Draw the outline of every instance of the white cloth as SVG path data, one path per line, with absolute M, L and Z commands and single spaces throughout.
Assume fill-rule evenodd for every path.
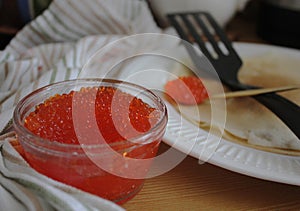
M 125 36 L 143 33 L 153 33 L 162 32 L 156 25 L 146 2 L 137 0 L 55 0 L 45 12 L 23 28 L 8 45 L 5 50 L 0 52 L 0 136 L 0 180 L 0 210 L 122 210 L 122 208 L 108 201 L 50 179 L 38 173 L 31 168 L 11 145 L 10 141 L 14 139 L 14 135 L 2 133 L 11 125 L 12 115 L 17 102 L 26 95 L 38 88 L 59 81 L 77 78 L 84 65 L 95 52 L 107 44 Z M 103 70 L 107 67 L 103 64 Z
M 72 79 L 76 78 L 79 72 L 87 60 L 95 51 L 109 43 L 121 37 L 141 33 L 160 32 L 160 30 L 156 25 L 146 2 L 137 0 L 88 0 L 84 2 L 77 0 L 55 0 L 44 13 L 23 28 L 0 54 L 0 132 L 5 128 L 6 124 L 10 121 L 15 104 L 24 96 L 39 87 L 63 80 Z
M 0 176 L 0 190 L 1 196 L 0 198 L 1 210 L 78 210 L 82 211 L 87 210 L 123 210 L 121 207 L 109 201 L 64 184 L 53 180 L 37 172 L 29 166 L 22 156 L 18 154 L 18 153 L 10 143 L 16 140 L 13 134 L 7 134 L 1 138 L 3 139 L 0 143 L 0 167 L 1 171 Z

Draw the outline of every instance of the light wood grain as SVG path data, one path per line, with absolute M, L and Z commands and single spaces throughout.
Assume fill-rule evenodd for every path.
M 200 165 L 197 160 L 191 157 L 187 157 L 181 164 L 169 172 L 160 176 L 146 180 L 143 188 L 139 194 L 130 201 L 123 205 L 125 209 L 130 211 L 141 210 L 258 210 L 300 210 L 300 187 L 272 182 L 259 179 L 232 172 L 207 163 Z M 162 148 L 166 147 L 163 143 Z

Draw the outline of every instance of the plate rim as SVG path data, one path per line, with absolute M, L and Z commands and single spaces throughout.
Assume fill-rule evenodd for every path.
M 300 186 L 300 156 L 286 155 L 265 151 L 245 146 L 223 139 L 222 139 L 216 150 L 209 159 L 204 162 L 206 162 L 234 172 L 260 179 L 281 183 Z M 169 115 L 173 123 L 170 126 L 168 122 L 166 133 L 163 138 L 163 142 L 197 159 L 201 156 L 199 150 L 203 150 L 203 148 L 195 147 L 188 152 L 186 151 L 185 146 L 179 145 L 173 145 L 174 141 L 171 140 L 178 137 L 171 133 L 173 124 L 182 116 L 171 106 L 167 106 L 171 115 Z M 300 50 L 285 47 L 266 44 L 249 43 L 239 42 L 234 42 L 233 45 L 239 54 L 245 49 L 250 49 L 256 51 L 254 54 L 262 51 L 271 50 L 278 50 L 287 52 L 293 54 L 300 54 Z M 186 123 L 188 127 L 193 127 L 198 130 L 200 129 L 191 123 Z M 203 141 L 203 137 L 200 137 L 199 141 Z M 181 134 L 181 139 L 187 138 L 183 136 Z M 202 163 L 200 159 L 199 164 Z M 206 133 L 208 132 L 202 130 Z

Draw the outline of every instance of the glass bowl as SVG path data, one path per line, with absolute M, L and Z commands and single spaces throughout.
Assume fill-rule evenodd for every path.
M 17 104 L 13 118 L 13 125 L 20 143 L 23 149 L 25 158 L 32 167 L 39 172 L 53 179 L 70 185 L 120 204 L 124 203 L 136 195 L 141 189 L 165 131 L 167 122 L 167 112 L 166 107 L 162 100 L 151 91 L 140 86 L 126 82 L 108 79 L 79 79 L 55 83 L 39 89 L 26 96 Z M 113 96 L 107 101 L 108 96 Z M 114 90 L 113 94 L 107 94 Z M 60 103 L 54 104 L 60 99 Z M 71 97 L 66 100 L 67 96 Z

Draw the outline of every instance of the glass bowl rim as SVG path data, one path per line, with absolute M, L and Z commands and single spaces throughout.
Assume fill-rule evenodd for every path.
M 134 140 L 145 138 L 152 136 L 153 132 L 158 129 L 158 133 L 162 133 L 160 128 L 163 124 L 167 125 L 167 121 L 168 117 L 167 112 L 167 108 L 165 104 L 161 98 L 152 91 L 140 85 L 125 81 L 113 79 L 103 78 L 85 78 L 81 79 L 74 79 L 61 81 L 49 84 L 45 86 L 39 88 L 26 95 L 17 103 L 13 113 L 13 126 L 15 131 L 17 135 L 21 134 L 27 138 L 34 140 L 30 142 L 26 141 L 26 144 L 34 145 L 41 144 L 43 149 L 48 146 L 52 147 L 55 146 L 63 148 L 74 149 L 74 150 L 79 149 L 85 148 L 90 149 L 96 148 L 103 147 L 103 144 L 93 144 L 89 145 L 79 144 L 68 144 L 55 141 L 52 141 L 48 139 L 42 138 L 33 133 L 24 127 L 23 123 L 19 114 L 19 110 L 24 106 L 25 102 L 31 99 L 37 95 L 54 87 L 57 87 L 66 84 L 70 84 L 80 82 L 82 83 L 87 82 L 87 83 L 96 82 L 108 84 L 118 84 L 125 85 L 129 87 L 137 90 L 142 91 L 155 99 L 157 105 L 160 105 L 162 109 L 162 114 L 157 123 L 151 128 L 146 132 L 133 138 L 125 141 L 136 143 L 138 143 Z M 123 141 L 111 143 L 114 144 L 122 144 Z M 116 146 L 114 145 L 108 144 L 111 146 Z M 98 85 L 101 86 L 101 84 Z

